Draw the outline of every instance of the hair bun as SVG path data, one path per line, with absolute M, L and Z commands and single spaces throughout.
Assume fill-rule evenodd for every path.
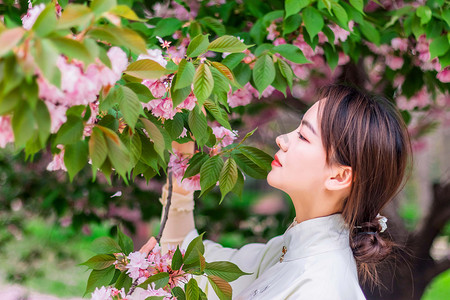
M 357 227 L 353 235 L 351 243 L 351 247 L 355 258 L 358 263 L 377 263 L 383 260 L 391 253 L 392 249 L 392 243 L 382 238 L 379 233 L 383 229 L 379 223 L 377 218 L 371 222 L 367 222 Z

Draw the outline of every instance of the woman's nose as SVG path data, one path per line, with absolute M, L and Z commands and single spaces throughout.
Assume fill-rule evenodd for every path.
M 284 151 L 287 151 L 289 142 L 289 138 L 287 134 L 282 134 L 284 135 L 281 135 L 276 138 L 276 142 L 279 148 Z

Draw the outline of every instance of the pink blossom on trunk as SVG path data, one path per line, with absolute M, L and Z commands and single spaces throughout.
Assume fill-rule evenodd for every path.
M 57 148 L 61 150 L 57 155 L 56 153 L 53 157 L 53 159 L 47 166 L 47 170 L 49 171 L 53 171 L 60 170 L 67 171 L 67 169 L 64 163 L 64 151 L 65 153 L 64 146 L 62 145 L 57 145 Z
M 7 115 L 3 116 L 0 116 L 0 148 L 4 148 L 8 143 L 13 142 L 14 142 L 14 136 L 11 124 L 11 117 Z

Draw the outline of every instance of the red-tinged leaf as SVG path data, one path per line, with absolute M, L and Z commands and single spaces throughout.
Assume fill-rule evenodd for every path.
M 15 46 L 17 45 L 22 38 L 26 31 L 21 27 L 17 27 L 12 29 L 7 29 L 1 32 L 0 35 L 0 57 L 4 56 L 7 53 Z

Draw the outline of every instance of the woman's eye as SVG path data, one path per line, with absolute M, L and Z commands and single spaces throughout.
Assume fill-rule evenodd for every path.
M 308 140 L 299 132 L 298 131 L 299 138 L 303 140 L 308 142 Z

